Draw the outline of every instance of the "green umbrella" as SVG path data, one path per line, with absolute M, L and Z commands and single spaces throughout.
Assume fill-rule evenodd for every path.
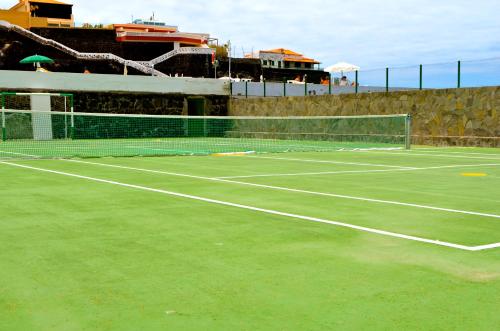
M 34 55 L 32 56 L 27 57 L 20 61 L 21 64 L 42 63 L 54 63 L 54 60 L 51 59 L 47 57 L 40 55 Z

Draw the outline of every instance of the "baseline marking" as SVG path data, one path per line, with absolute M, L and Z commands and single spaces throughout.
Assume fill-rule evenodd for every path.
M 182 177 L 235 184 L 284 191 L 307 194 L 314 195 L 331 197 L 354 200 L 370 202 L 396 205 L 410 207 L 433 210 L 470 215 L 500 219 L 500 215 L 452 209 L 431 206 L 414 204 L 395 201 L 375 199 L 327 193 L 290 188 L 245 182 L 209 177 L 200 176 L 177 173 L 163 171 L 132 167 L 99 163 L 79 160 L 68 160 L 64 159 L 63 161 L 87 164 L 91 164 L 100 166 L 144 172 L 169 175 Z
M 8 162 L 0 162 L 2 164 L 27 169 L 87 180 L 90 181 L 109 184 L 124 187 L 184 198 L 215 204 L 249 210 L 274 215 L 304 220 L 312 222 L 321 223 L 342 227 L 349 228 L 365 232 L 414 241 L 452 248 L 468 251 L 478 251 L 500 247 L 500 243 L 480 246 L 469 246 L 412 236 L 386 231 L 380 230 L 334 221 L 306 216 L 282 212 L 274 210 L 266 209 L 245 205 L 191 195 L 168 191 L 149 187 L 130 184 L 120 182 L 97 178 L 70 173 L 35 167 Z

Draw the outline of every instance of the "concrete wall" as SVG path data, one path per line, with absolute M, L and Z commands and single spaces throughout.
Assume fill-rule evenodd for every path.
M 90 74 L 89 75 L 70 73 L 47 73 L 16 71 L 0 71 L 0 90 L 4 89 L 23 91 L 33 90 L 48 91 L 62 91 L 73 92 L 71 91 L 114 92 L 149 93 L 176 94 L 197 95 L 227 95 L 229 92 L 229 84 L 220 80 L 195 78 L 170 78 L 143 76 L 134 76 L 112 75 Z
M 23 92 L 65 92 L 74 94 L 75 108 L 76 112 L 105 113 L 144 114 L 157 115 L 187 115 L 187 98 L 194 96 L 203 96 L 205 100 L 205 114 L 215 116 L 227 116 L 229 85 L 223 81 L 211 79 L 181 78 L 165 78 L 145 76 L 104 75 L 96 74 L 48 73 L 16 71 L 0 71 L 0 91 Z
M 236 116 L 320 116 L 381 114 L 410 113 L 413 118 L 413 144 L 442 145 L 479 146 L 489 146 L 500 147 L 500 87 L 486 87 L 484 88 L 451 89 L 381 93 L 348 94 L 340 95 L 303 97 L 236 99 L 231 100 L 229 114 Z

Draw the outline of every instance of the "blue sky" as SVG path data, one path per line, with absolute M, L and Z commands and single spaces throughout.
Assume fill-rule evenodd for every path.
M 283 47 L 292 49 L 319 60 L 326 66 L 341 61 L 346 61 L 359 65 L 363 69 L 411 65 L 415 64 L 454 61 L 460 59 L 475 59 L 500 57 L 500 0 L 416 0 L 342 0 L 285 0 L 255 0 L 241 1 L 219 0 L 155 0 L 143 1 L 121 0 L 118 5 L 117 1 L 73 0 L 75 20 L 79 22 L 104 23 L 118 23 L 129 22 L 132 18 L 149 18 L 154 10 L 156 18 L 172 25 L 178 25 L 183 32 L 206 32 L 224 42 L 230 39 L 235 47 L 236 55 L 240 56 L 245 51 Z M 0 0 L 0 7 L 4 8 L 15 4 L 16 0 Z

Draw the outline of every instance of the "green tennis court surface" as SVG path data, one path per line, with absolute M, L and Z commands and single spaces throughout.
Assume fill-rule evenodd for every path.
M 412 150 L 376 150 L 254 154 L 242 156 L 197 156 L 64 159 L 23 159 L 21 154 L 44 153 L 44 149 L 22 150 L 24 144 L 9 150 L 4 142 L 0 162 L 2 216 L 0 222 L 0 330 L 495 330 L 500 324 L 498 309 L 500 280 L 500 150 L 472 148 L 416 148 Z M 140 145 L 142 152 L 153 147 Z

